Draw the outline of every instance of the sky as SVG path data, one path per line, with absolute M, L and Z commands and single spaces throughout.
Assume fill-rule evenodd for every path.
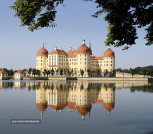
M 97 11 L 96 4 L 92 2 L 83 2 L 83 0 L 65 0 L 65 8 L 61 4 L 57 9 L 57 14 L 55 22 L 58 25 L 54 28 L 44 28 L 33 32 L 27 31 L 28 27 L 21 27 L 19 18 L 14 17 L 14 11 L 8 7 L 14 4 L 14 0 L 1 0 L 0 9 L 0 68 L 16 69 L 17 70 L 21 69 L 35 68 L 36 64 L 36 53 L 40 48 L 43 40 L 45 47 L 49 53 L 54 50 L 55 47 L 59 48 L 63 48 L 67 53 L 70 47 L 76 49 L 80 46 L 83 39 L 87 40 L 85 41 L 88 46 L 90 41 L 93 55 L 98 56 L 103 56 L 105 51 L 107 48 L 104 43 L 106 39 L 108 23 L 104 21 L 104 14 L 97 18 L 93 18 L 92 15 Z M 115 53 L 116 63 L 116 68 L 134 68 L 140 66 L 144 66 L 153 65 L 153 46 L 145 46 L 146 39 L 144 39 L 145 33 L 145 29 L 138 30 L 138 35 L 139 39 L 136 40 L 136 45 L 133 45 L 130 49 L 123 51 L 122 48 L 124 47 L 114 48 L 112 45 L 111 48 Z

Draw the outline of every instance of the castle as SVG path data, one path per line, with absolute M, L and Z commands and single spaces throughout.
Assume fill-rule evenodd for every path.
M 85 41 L 84 39 L 82 42 L 82 45 L 77 49 L 79 50 L 75 50 L 71 48 L 70 47 L 69 52 L 65 52 L 61 47 L 61 49 L 57 49 L 55 46 L 55 50 L 50 53 L 44 48 L 44 46 L 43 42 L 41 48 L 37 51 L 36 62 L 36 69 L 40 70 L 41 71 L 48 70 L 52 70 L 53 69 L 56 73 L 56 70 L 64 70 L 62 71 L 72 70 L 73 72 L 72 76 L 75 76 L 80 77 L 81 75 L 80 70 L 83 70 L 84 72 L 84 76 L 87 77 L 89 76 L 89 69 L 91 73 L 91 76 L 96 76 L 96 71 L 99 70 L 101 76 L 103 76 L 105 72 L 112 72 L 115 68 L 115 53 L 111 50 L 109 46 L 108 45 L 108 49 L 104 52 L 104 56 L 101 56 L 97 57 L 93 55 L 92 54 L 91 45 L 90 47 L 86 46 Z

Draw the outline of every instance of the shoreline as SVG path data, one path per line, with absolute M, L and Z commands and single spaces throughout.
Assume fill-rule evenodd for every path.
M 95 81 L 110 82 L 142 82 L 153 83 L 153 78 L 130 78 L 126 77 L 122 78 L 118 77 L 47 77 L 49 78 L 45 77 L 35 77 L 29 78 L 26 77 L 22 79 L 25 80 L 67 80 L 65 81 L 69 80 L 73 80 L 84 81 Z

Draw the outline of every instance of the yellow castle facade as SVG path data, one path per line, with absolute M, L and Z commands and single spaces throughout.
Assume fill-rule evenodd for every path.
M 85 71 L 84 72 L 84 76 L 88 76 L 87 70 L 88 71 L 95 72 L 98 70 L 99 70 L 101 75 L 102 75 L 106 72 L 112 72 L 115 68 L 115 54 L 110 48 L 110 47 L 105 51 L 103 56 L 99 56 L 97 57 L 93 55 L 92 54 L 91 45 L 90 47 L 86 46 L 85 41 L 84 39 L 82 42 L 82 45 L 77 49 L 79 50 L 75 50 L 71 48 L 70 47 L 69 52 L 65 52 L 62 48 L 60 49 L 55 48 L 55 50 L 54 50 L 50 53 L 44 48 L 44 44 L 42 44 L 41 48 L 37 51 L 36 62 L 36 69 L 40 70 L 41 71 L 48 70 L 52 70 L 53 69 L 55 73 L 57 69 L 58 70 L 65 70 L 65 71 L 69 70 L 73 70 L 73 75 L 71 76 L 81 76 L 80 71 L 81 70 Z

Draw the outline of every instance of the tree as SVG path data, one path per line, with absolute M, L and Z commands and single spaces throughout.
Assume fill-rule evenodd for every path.
M 51 74 L 53 78 L 54 73 L 54 69 L 51 69 Z
M 36 74 L 40 77 L 41 71 L 40 70 L 36 70 Z
M 83 70 L 80 70 L 81 75 L 83 78 L 84 72 Z
M 143 68 L 142 67 L 141 74 L 145 76 L 146 74 L 146 70 L 147 69 Z
M 8 74 L 9 76 L 13 76 L 14 75 L 14 71 L 11 69 L 12 70 L 8 70 Z
M 72 73 L 73 72 L 69 69 L 67 69 L 67 72 L 70 77 Z
M 57 68 L 56 73 L 57 76 L 59 71 L 59 70 Z
M 107 46 L 111 44 L 115 46 L 115 47 L 126 46 L 122 49 L 128 49 L 131 45 L 135 44 L 135 40 L 138 38 L 137 35 L 137 28 L 140 28 L 145 27 L 146 34 L 145 38 L 147 41 L 146 45 L 152 45 L 153 43 L 153 20 L 151 16 L 152 16 L 153 6 L 153 1 L 151 0 L 125 0 L 95 0 L 95 4 L 96 3 L 99 5 L 97 6 L 100 10 L 95 13 L 94 17 L 98 17 L 100 14 L 105 13 L 106 15 L 104 19 L 109 23 L 108 30 L 107 38 L 105 42 L 105 43 Z M 92 0 L 88 0 L 86 1 L 90 1 Z
M 130 68 L 130 73 L 132 74 L 132 78 L 135 73 L 135 69 Z
M 62 77 L 63 73 L 63 70 L 61 68 L 60 70 L 60 74 Z
M 44 76 L 46 75 L 47 71 L 45 68 L 43 72 L 42 72 Z
M 35 68 L 33 69 L 32 70 L 32 75 L 34 75 L 34 78 L 35 76 L 37 73 L 37 72 Z
M 153 76 L 153 70 L 149 68 L 146 70 L 146 75 Z
M 108 73 L 108 70 L 106 68 L 104 75 L 105 77 Z
M 105 42 L 106 45 L 113 45 L 116 47 L 125 46 L 124 49 L 128 49 L 131 45 L 135 44 L 135 40 L 139 37 L 137 37 L 137 28 L 140 28 L 145 27 L 146 33 L 145 39 L 147 40 L 146 45 L 152 45 L 153 43 L 153 22 L 152 18 L 153 6 L 153 1 L 151 0 L 82 0 L 85 1 L 94 1 L 94 3 L 98 4 L 97 7 L 99 10 L 92 16 L 97 18 L 100 14 L 105 13 L 106 16 L 105 16 L 104 20 L 108 22 L 109 26 L 108 27 L 108 31 L 107 38 Z M 57 25 L 53 22 L 55 21 L 56 13 L 56 8 L 59 4 L 63 4 L 63 0 L 16 0 L 13 5 L 14 6 L 10 6 L 15 12 L 15 16 L 19 17 L 21 21 L 21 26 L 28 26 L 30 31 L 35 31 L 33 30 L 37 29 L 50 26 L 54 27 Z
M 29 76 L 32 72 L 32 68 L 29 68 L 28 71 Z
M 91 72 L 91 70 L 89 69 L 87 69 L 88 76 L 90 76 Z
M 113 70 L 112 74 L 114 78 L 116 75 L 116 70 Z
M 42 28 L 43 27 L 47 27 L 51 26 L 54 27 L 56 26 L 54 22 L 55 21 L 56 11 L 57 13 L 56 8 L 58 5 L 63 3 L 63 0 L 16 0 L 13 5 L 14 6 L 10 6 L 15 12 L 15 16 L 19 17 L 21 21 L 21 26 L 28 26 L 28 30 L 32 31 L 36 29 Z
M 98 77 L 101 73 L 101 72 L 98 68 L 96 71 Z
M 50 70 L 46 70 L 47 78 L 50 73 Z

